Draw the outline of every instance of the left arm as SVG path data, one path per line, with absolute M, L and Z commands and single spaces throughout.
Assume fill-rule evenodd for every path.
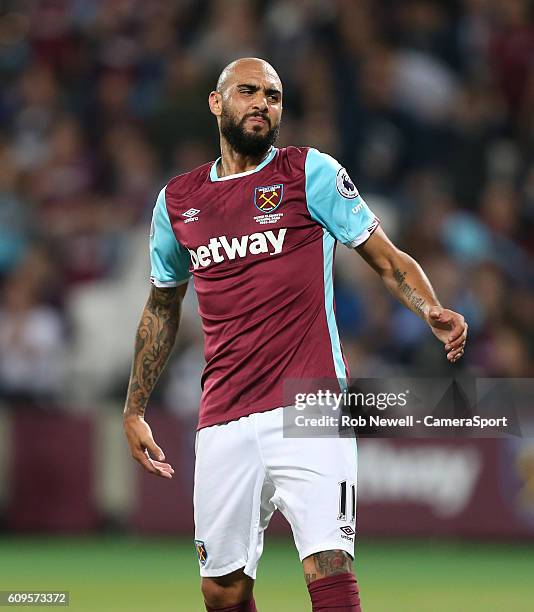
M 444 343 L 447 354 L 447 359 L 452 363 L 456 362 L 464 353 L 468 326 L 462 315 L 453 311 L 443 308 L 439 302 L 429 280 L 422 269 L 416 261 L 406 253 L 398 249 L 387 237 L 383 230 L 379 226 L 370 237 L 355 249 L 362 257 L 379 275 L 390 292 L 403 304 L 427 322 L 435 336 Z

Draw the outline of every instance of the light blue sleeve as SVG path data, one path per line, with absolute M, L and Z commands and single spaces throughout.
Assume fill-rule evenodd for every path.
M 175 287 L 188 281 L 191 275 L 189 271 L 190 263 L 190 256 L 188 251 L 177 241 L 171 225 L 166 205 L 164 187 L 159 194 L 153 212 L 150 234 L 150 240 L 151 282 L 157 287 Z
M 353 248 L 364 242 L 373 232 L 379 224 L 379 220 L 370 210 L 346 171 L 334 158 L 315 149 L 310 148 L 307 155 L 305 167 L 306 183 L 306 196 L 308 209 L 312 218 L 326 229 L 338 240 L 347 246 Z

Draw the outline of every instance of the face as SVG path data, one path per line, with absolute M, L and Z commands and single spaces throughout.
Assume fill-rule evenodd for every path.
M 259 62 L 246 62 L 235 67 L 221 87 L 221 91 L 210 94 L 210 108 L 218 118 L 221 133 L 233 149 L 238 153 L 249 156 L 258 156 L 267 152 L 278 136 L 282 110 L 282 88 L 279 78 L 270 67 Z

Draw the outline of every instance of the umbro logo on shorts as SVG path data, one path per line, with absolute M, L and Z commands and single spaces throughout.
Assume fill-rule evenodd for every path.
M 355 532 L 352 527 L 347 525 L 347 526 L 340 527 L 340 530 L 345 534 L 341 536 L 342 539 L 346 539 L 352 542 L 354 538 Z

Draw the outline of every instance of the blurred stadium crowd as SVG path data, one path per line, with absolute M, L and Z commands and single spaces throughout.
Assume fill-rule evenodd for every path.
M 217 130 L 206 100 L 223 65 L 240 56 L 263 56 L 277 68 L 285 87 L 283 125 L 279 145 L 314 146 L 340 159 L 394 241 L 417 258 L 429 275 L 444 305 L 462 312 L 469 322 L 471 338 L 463 363 L 454 367 L 481 376 L 515 377 L 534 376 L 534 9 L 530 0 L 261 0 L 16 0 L 4 2 L 0 22 L 0 394 L 9 403 L 80 406 L 102 398 L 117 399 L 124 397 L 136 323 L 148 290 L 148 228 L 156 194 L 169 178 L 218 156 Z M 354 253 L 340 247 L 336 282 L 337 314 L 353 376 L 451 373 L 440 347 L 418 318 L 394 303 L 374 274 Z M 191 289 L 178 347 L 158 390 L 158 400 L 165 407 L 194 414 L 197 409 L 202 340 Z

